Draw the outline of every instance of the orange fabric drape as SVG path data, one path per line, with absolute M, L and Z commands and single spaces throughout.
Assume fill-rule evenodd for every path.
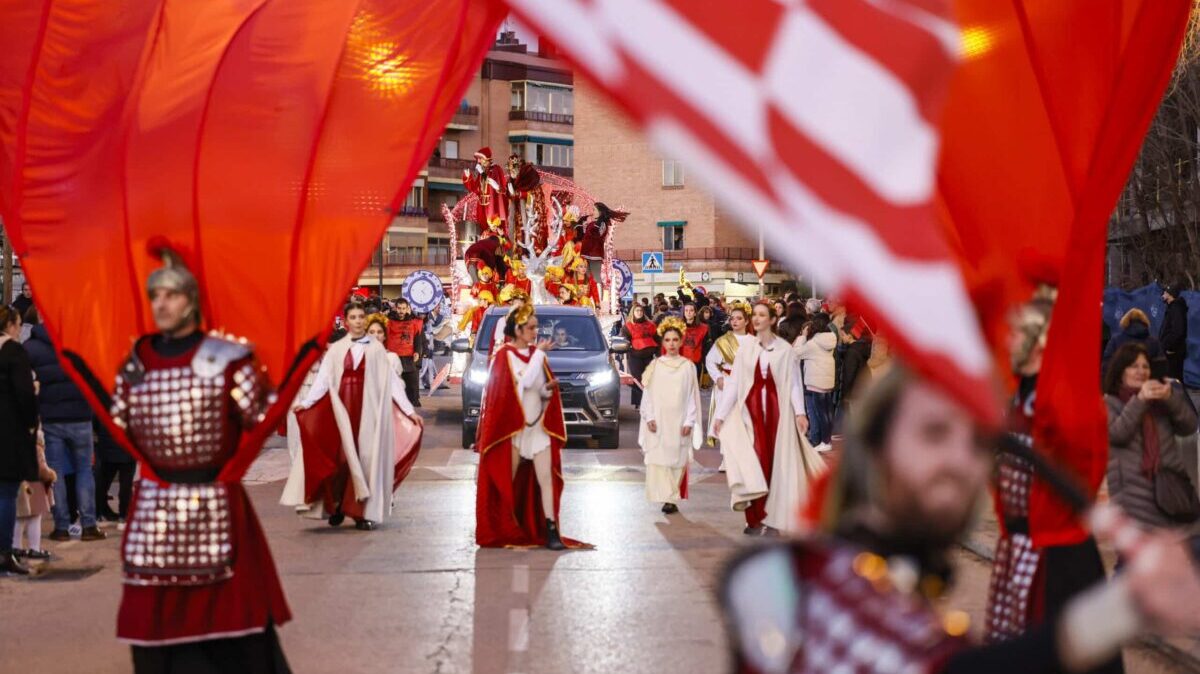
M 478 0 L 244 0 L 117 3 L 103 0 L 0 0 L 0 38 L 7 45 L 0 56 L 0 207 L 44 319 L 58 347 L 79 357 L 67 365 L 75 373 L 90 372 L 107 391 L 135 336 L 154 329 L 142 286 L 157 262 L 146 252 L 146 242 L 161 235 L 180 250 L 201 281 L 206 326 L 249 339 L 276 384 L 318 354 L 303 345 L 320 344 L 335 310 L 367 261 L 478 67 L 504 12 Z
M 1038 387 L 1034 435 L 1042 451 L 1062 465 L 1073 469 L 1094 495 L 1104 474 L 1107 452 L 1105 415 L 1099 396 L 1101 301 L 1107 222 L 1174 65 L 1191 6 L 1190 0 L 1059 0 L 1055 2 L 956 0 L 957 17 L 963 32 L 964 60 L 953 80 L 942 124 L 943 149 L 939 171 L 940 204 L 949 236 L 980 301 L 982 317 L 995 345 L 1002 344 L 1006 311 L 1027 298 L 1037 281 L 1054 281 L 1060 291 Z M 1068 509 L 1037 480 L 1031 498 L 1031 529 L 1037 545 L 1078 542 L 1086 535 Z

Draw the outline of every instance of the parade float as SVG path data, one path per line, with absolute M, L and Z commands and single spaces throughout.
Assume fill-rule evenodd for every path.
M 567 304 L 593 307 L 602 317 L 618 314 L 622 287 L 629 280 L 614 263 L 614 229 L 628 214 L 622 210 L 609 208 L 571 180 L 537 168 L 513 154 L 502 168 L 494 162 L 489 147 L 475 153 L 476 165 L 462 172 L 467 194 L 452 207 L 443 204 L 442 213 L 450 235 L 451 263 L 450 299 L 458 333 L 472 336 L 488 307 L 508 305 L 515 297 L 528 297 L 534 304 Z M 475 239 L 463 248 L 459 241 L 473 233 Z

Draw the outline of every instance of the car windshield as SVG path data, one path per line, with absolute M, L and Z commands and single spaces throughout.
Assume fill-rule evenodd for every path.
M 598 328 L 598 323 L 594 317 L 578 315 L 543 315 L 539 317 L 538 339 L 552 339 L 555 350 L 572 351 L 602 351 L 606 349 L 603 338 Z M 504 319 L 501 314 L 486 316 L 480 328 L 480 334 L 494 334 L 496 321 Z M 477 350 L 486 351 L 486 340 L 477 340 Z

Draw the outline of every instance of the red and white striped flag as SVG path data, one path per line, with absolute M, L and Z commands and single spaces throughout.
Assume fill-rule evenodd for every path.
M 560 51 L 632 116 L 664 154 L 680 159 L 752 233 L 762 224 L 769 254 L 810 275 L 824 287 L 874 319 L 904 353 L 908 363 L 967 403 L 981 417 L 994 421 L 997 411 L 988 352 L 961 276 L 935 221 L 934 205 L 939 137 L 937 117 L 959 53 L 960 37 L 947 0 L 741 0 L 734 2 L 683 0 L 504 0 L 521 19 L 556 43 Z

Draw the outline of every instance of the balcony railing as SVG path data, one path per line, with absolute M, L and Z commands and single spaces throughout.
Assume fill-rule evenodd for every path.
M 430 167 L 456 170 L 471 169 L 475 164 L 475 159 L 470 159 L 435 157 L 431 157 L 428 164 Z
M 427 218 L 429 214 L 427 208 L 424 207 L 404 205 L 397 214 L 398 216 L 407 217 L 420 217 Z
M 737 261 L 748 261 L 757 259 L 757 249 L 753 248 L 719 247 L 695 248 L 673 251 L 664 251 L 665 260 L 682 261 L 696 260 Z M 628 262 L 636 262 L 640 265 L 642 249 L 619 249 L 615 251 L 617 257 Z
M 476 106 L 459 107 L 452 116 L 451 124 L 457 124 L 467 126 L 479 126 L 480 109 Z
M 545 112 L 522 110 L 510 110 L 509 115 L 509 120 L 522 120 L 573 125 L 573 114 L 549 113 Z
M 389 251 L 385 257 L 385 267 L 396 266 L 444 267 L 450 265 L 450 256 L 448 250 L 428 250 L 420 252 L 398 251 Z M 371 266 L 378 268 L 380 261 L 380 254 L 378 250 L 372 257 Z

